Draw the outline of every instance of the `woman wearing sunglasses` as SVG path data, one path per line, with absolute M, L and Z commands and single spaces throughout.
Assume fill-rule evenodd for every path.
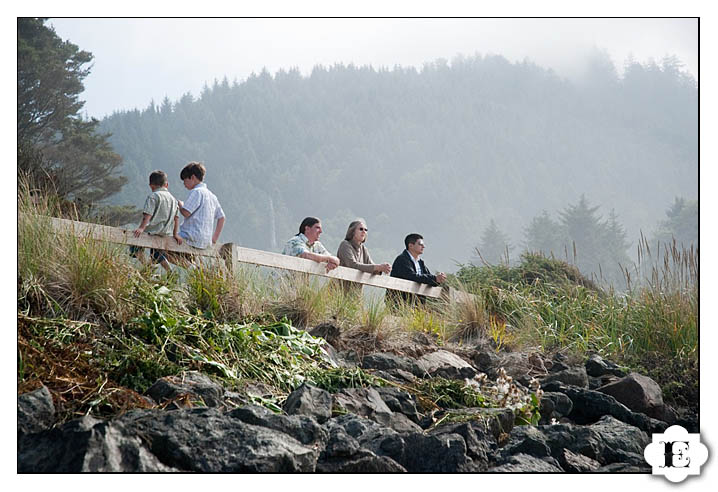
M 391 267 L 390 263 L 374 264 L 367 249 L 364 244 L 367 238 L 368 230 L 364 219 L 357 219 L 349 224 L 345 238 L 341 243 L 338 249 L 337 254 L 341 266 L 357 269 L 364 272 L 373 274 L 390 273 Z

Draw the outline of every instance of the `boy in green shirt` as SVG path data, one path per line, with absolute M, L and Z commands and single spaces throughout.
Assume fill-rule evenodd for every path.
M 167 174 L 158 170 L 152 172 L 149 177 L 149 183 L 152 193 L 147 196 L 143 210 L 143 217 L 141 223 L 133 233 L 135 237 L 139 237 L 143 232 L 154 235 L 167 236 L 173 235 L 178 244 L 182 244 L 182 238 L 178 235 L 179 227 L 179 205 L 177 201 L 168 191 Z M 170 272 L 170 265 L 164 251 L 151 248 L 150 253 L 152 259 L 161 264 L 166 271 Z M 144 263 L 144 255 L 141 247 L 130 246 L 130 254 Z

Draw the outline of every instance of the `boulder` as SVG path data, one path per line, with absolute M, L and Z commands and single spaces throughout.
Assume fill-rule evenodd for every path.
M 554 461 L 550 462 L 525 454 L 518 454 L 507 458 L 502 464 L 487 471 L 498 473 L 559 473 L 563 471 Z
M 567 385 L 571 385 L 583 388 L 588 388 L 588 376 L 584 367 L 575 367 L 557 371 L 553 371 L 542 379 L 542 385 L 553 381 L 557 381 Z
M 565 449 L 564 449 L 559 452 L 558 460 L 561 466 L 566 472 L 575 473 L 592 472 L 597 470 L 601 467 L 601 463 L 584 455 Z
M 468 457 L 482 470 L 486 469 L 497 448 L 496 439 L 489 432 L 483 424 L 477 421 L 469 421 L 471 422 L 455 423 L 442 425 L 429 432 L 430 435 L 456 434 L 462 437 L 466 445 Z
M 632 373 L 615 382 L 601 387 L 598 391 L 610 395 L 633 411 L 643 413 L 652 417 L 656 418 L 663 415 L 663 409 L 664 405 L 661 388 L 657 383 L 648 377 L 635 373 Z
M 601 462 L 604 450 L 604 444 L 600 436 L 589 426 L 578 426 L 570 424 L 559 424 L 555 425 L 543 425 L 536 428 L 545 436 L 545 442 L 551 451 L 551 455 L 560 460 L 563 450 L 567 449 L 573 452 L 587 457 L 599 462 Z
M 369 473 L 402 472 L 406 471 L 403 467 L 387 456 L 378 456 L 370 450 L 361 447 L 356 439 L 347 433 L 344 427 L 332 420 L 327 425 L 329 436 L 328 442 L 320 456 L 316 468 L 318 472 L 331 473 Z
M 541 423 L 545 424 L 550 422 L 552 418 L 557 420 L 570 414 L 572 410 L 573 406 L 571 399 L 565 394 L 557 392 L 544 392 L 541 398 L 540 407 Z
M 544 458 L 552 455 L 552 451 L 547 442 L 547 437 L 539 428 L 531 426 L 519 426 L 514 428 L 509 435 L 509 439 L 505 446 L 501 449 L 500 455 L 503 461 L 512 455 L 524 454 L 539 458 Z
M 283 410 L 290 415 L 305 415 L 314 418 L 318 423 L 322 424 L 330 418 L 332 413 L 332 397 L 330 393 L 326 391 L 307 384 L 302 384 L 299 388 L 294 391 L 288 396 L 283 405 Z
M 449 412 L 454 420 L 469 421 L 473 427 L 484 429 L 496 441 L 501 441 L 503 437 L 509 434 L 514 426 L 515 416 L 513 412 L 510 408 L 464 408 L 462 409 L 453 409 Z M 437 416 L 433 419 L 443 418 Z
M 482 465 L 473 461 L 468 455 L 467 444 L 459 434 L 453 433 L 426 435 L 419 433 L 403 435 L 403 454 L 393 458 L 411 473 L 441 473 L 476 472 L 481 470 Z
M 226 414 L 215 408 L 199 408 L 168 411 L 131 411 L 118 419 L 135 435 L 140 436 L 152 452 L 161 462 L 178 470 L 210 473 L 219 472 L 270 472 L 283 473 L 315 471 L 316 463 L 322 447 L 328 437 L 326 432 L 308 417 L 301 416 L 287 417 L 276 415 L 274 419 L 253 407 L 243 412 L 235 410 Z M 306 444 L 302 443 L 295 436 L 303 440 Z
M 548 392 L 558 392 L 566 394 L 572 401 L 573 408 L 568 417 L 577 424 L 592 424 L 604 416 L 608 415 L 651 434 L 656 433 L 661 433 L 667 429 L 668 425 L 664 422 L 649 417 L 641 413 L 633 412 L 610 395 L 594 390 L 565 385 L 557 381 L 542 384 L 544 390 Z
M 528 354 L 516 352 L 517 353 L 506 353 L 501 356 L 499 360 L 498 366 L 503 368 L 506 374 L 517 381 L 522 381 L 530 379 L 534 373 L 533 369 L 533 365 L 529 360 Z M 492 378 L 496 378 L 497 374 L 495 374 Z
M 155 401 L 159 404 L 174 400 L 173 407 L 178 408 L 186 405 L 178 404 L 177 400 L 184 396 L 188 396 L 193 401 L 201 405 L 209 407 L 223 406 L 224 388 L 220 385 L 204 374 L 194 371 L 190 371 L 178 376 L 167 376 L 158 380 L 147 390 L 147 394 Z
M 424 372 L 413 359 L 403 357 L 390 353 L 373 353 L 364 357 L 361 362 L 361 367 L 365 369 L 372 369 L 386 371 L 394 371 L 398 370 L 410 373 L 421 378 Z
M 316 471 L 323 473 L 390 473 L 405 472 L 407 470 L 390 458 L 385 456 L 378 456 L 371 452 L 362 448 L 352 455 L 347 457 L 339 457 L 327 456 L 319 461 L 317 465 Z
M 228 416 L 249 424 L 262 427 L 283 433 L 295 439 L 302 444 L 317 447 L 323 447 L 328 439 L 328 435 L 325 429 L 321 426 L 311 417 L 304 415 L 287 416 L 276 414 L 264 407 L 253 405 L 242 407 L 228 412 Z
M 493 351 L 488 351 L 480 350 L 482 351 L 477 351 L 472 355 L 471 359 L 480 372 L 486 373 L 489 378 L 494 379 L 497 377 L 497 371 L 500 359 L 498 355 Z
M 380 424 L 391 428 L 399 432 L 416 432 L 421 431 L 421 427 L 411 421 L 408 417 L 401 413 L 394 413 L 386 404 L 376 389 L 372 388 L 347 388 L 333 395 L 334 406 L 341 408 L 348 412 L 361 416 L 366 417 Z
M 508 441 L 499 454 L 499 464 L 505 462 L 509 457 L 521 454 L 529 455 L 540 459 L 555 458 L 563 470 L 570 471 L 578 471 L 595 470 L 604 465 L 617 462 L 639 464 L 644 461 L 640 453 L 650 441 L 646 433 L 630 425 L 624 423 L 607 415 L 591 426 L 578 426 L 570 424 L 542 425 L 536 427 L 526 426 L 515 427 L 510 433 Z
M 383 379 L 394 382 L 400 384 L 411 384 L 415 383 L 420 379 L 412 373 L 405 371 L 401 369 L 388 369 L 386 370 L 372 370 L 374 375 Z
M 420 432 L 400 434 L 391 429 L 353 414 L 348 414 L 331 420 L 327 425 L 336 425 L 342 428 L 348 435 L 357 440 L 360 446 L 372 452 L 376 455 L 390 458 L 409 472 L 416 473 L 428 473 L 472 471 L 478 471 L 482 468 L 480 463 L 476 463 L 469 457 L 466 443 L 461 435 L 454 433 L 450 433 L 434 435 L 425 435 Z
M 551 373 L 555 373 L 563 371 L 570 369 L 568 365 L 563 362 L 559 361 L 555 361 L 551 363 L 549 371 Z
M 443 377 L 449 379 L 459 379 L 472 378 L 478 374 L 477 370 L 457 355 L 445 350 L 440 350 L 425 354 L 416 361 L 424 376 L 435 377 Z
M 52 396 L 47 387 L 43 386 L 36 390 L 22 394 L 17 396 L 17 429 L 18 435 L 28 433 L 36 433 L 51 428 L 55 422 L 55 409 Z
M 607 415 L 603 417 L 597 422 L 590 426 L 591 430 L 597 433 L 603 442 L 604 448 L 600 461 L 603 463 L 626 462 L 626 453 L 631 453 L 640 457 L 640 462 L 645 463 L 643 456 L 644 449 L 651 442 L 651 438 L 646 433 L 635 427 L 620 421 L 613 417 Z
M 585 364 L 586 371 L 589 376 L 598 377 L 609 375 L 620 377 L 626 376 L 626 372 L 613 362 L 607 361 L 597 354 L 592 354 L 587 360 Z
M 389 409 L 393 412 L 403 414 L 413 422 L 419 425 L 423 418 L 422 414 L 418 411 L 414 395 L 395 387 L 378 387 L 376 390 Z
M 588 388 L 594 390 L 596 390 L 605 385 L 613 382 L 618 380 L 619 378 L 612 376 L 605 376 L 597 377 L 589 376 L 588 379 L 589 383 Z
M 142 439 L 119 422 L 107 422 L 88 416 L 69 422 L 58 428 L 34 434 L 22 436 L 18 441 L 17 469 L 18 473 L 69 473 L 92 472 L 155 472 L 178 471 L 170 465 L 165 464 L 150 452 Z

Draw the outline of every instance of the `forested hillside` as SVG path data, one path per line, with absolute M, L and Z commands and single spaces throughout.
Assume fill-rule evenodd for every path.
M 295 70 L 256 74 L 241 82 L 217 81 L 196 99 L 189 94 L 175 102 L 167 100 L 142 110 L 115 113 L 101 122 L 101 131 L 112 133 L 110 144 L 123 158 L 122 174 L 130 180 L 113 202 L 141 206 L 148 191 L 148 172 L 160 168 L 170 175 L 170 191 L 183 200 L 187 193 L 178 177 L 181 168 L 192 159 L 204 162 L 208 170 L 205 181 L 220 199 L 228 218 L 220 241 L 232 241 L 248 247 L 279 251 L 306 215 L 320 216 L 325 229 L 321 241 L 334 252 L 352 219 L 364 216 L 370 229 L 368 244 L 375 261 L 391 261 L 403 248 L 403 236 L 412 231 L 425 235 L 427 264 L 434 269 L 455 270 L 455 261 L 468 262 L 491 220 L 517 245 L 523 245 L 527 227 L 544 212 L 554 216 L 572 203 L 600 207 L 595 213 L 625 229 L 628 244 L 636 244 L 640 230 L 650 235 L 676 198 L 697 199 L 698 153 L 697 82 L 680 70 L 680 62 L 673 58 L 644 63 L 629 60 L 621 77 L 606 56 L 595 54 L 582 81 L 569 81 L 531 62 L 513 63 L 498 55 L 438 60 L 421 68 L 379 69 L 351 66 L 316 67 L 308 77 Z

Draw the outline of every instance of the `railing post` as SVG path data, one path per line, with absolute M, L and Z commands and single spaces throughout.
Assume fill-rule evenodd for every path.
M 224 243 L 221 247 L 219 253 L 220 257 L 224 260 L 227 268 L 231 274 L 234 274 L 234 263 L 235 253 L 234 255 L 235 248 L 234 244 L 230 242 L 231 243 Z

